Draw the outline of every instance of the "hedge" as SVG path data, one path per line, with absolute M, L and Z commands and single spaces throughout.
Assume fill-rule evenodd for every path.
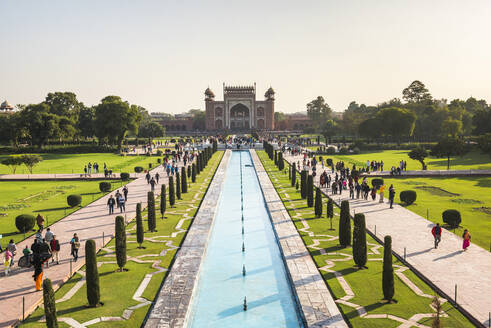
M 99 188 L 101 192 L 109 192 L 111 191 L 111 187 L 112 187 L 110 182 L 107 182 L 103 181 L 105 182 L 100 182 L 99 184 Z
M 372 186 L 376 188 L 377 189 L 379 189 L 380 186 L 384 185 L 384 180 L 380 178 L 375 178 L 370 182 L 372 182 Z
M 17 216 L 15 220 L 15 224 L 18 230 L 23 233 L 32 230 L 35 224 L 35 217 L 31 215 L 27 214 L 22 214 Z
M 143 167 L 139 166 L 135 166 L 137 167 L 134 167 L 134 171 L 137 173 L 139 173 L 143 172 L 144 168 L 143 170 Z
M 130 179 L 130 174 L 126 172 L 122 172 L 121 174 L 120 172 L 120 176 L 121 180 L 126 181 Z
M 443 212 L 442 215 L 443 222 L 447 223 L 450 227 L 455 228 L 456 228 L 460 225 L 461 221 L 461 216 L 460 212 L 454 209 L 448 209 Z
M 400 193 L 400 200 L 406 204 L 407 205 L 411 205 L 416 200 L 417 196 L 417 195 L 416 191 L 412 190 L 405 190 Z
M 72 194 L 72 195 L 67 196 L 67 203 L 70 207 L 74 207 L 80 205 L 82 201 L 82 199 L 81 195 L 76 194 Z

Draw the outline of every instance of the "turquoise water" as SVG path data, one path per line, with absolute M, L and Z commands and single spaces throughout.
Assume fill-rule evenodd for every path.
M 221 194 L 218 209 L 212 229 L 193 302 L 189 327 L 302 327 L 295 302 L 276 240 L 249 152 L 234 151 L 231 156 Z M 243 310 L 244 297 L 247 297 L 248 311 Z M 243 201 L 241 201 L 241 179 L 243 191 Z M 240 219 L 243 205 L 244 220 Z M 243 265 L 247 274 L 243 277 Z M 245 252 L 241 250 L 244 242 Z M 242 226 L 245 232 L 242 236 Z

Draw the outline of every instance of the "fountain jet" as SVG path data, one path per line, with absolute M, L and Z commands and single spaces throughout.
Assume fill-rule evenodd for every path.
M 246 297 L 244 297 L 243 310 L 246 311 L 247 311 L 247 302 Z
M 242 252 L 245 252 L 245 245 L 243 241 L 242 248 Z
M 242 275 L 245 276 L 246 274 L 245 263 L 243 266 Z

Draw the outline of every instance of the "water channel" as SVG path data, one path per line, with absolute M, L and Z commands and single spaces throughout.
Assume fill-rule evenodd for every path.
M 208 243 L 205 257 L 202 264 L 197 287 L 194 293 L 190 317 L 188 321 L 190 327 L 302 327 L 300 316 L 285 269 L 276 238 L 274 234 L 268 212 L 252 161 L 249 151 L 233 151 L 227 170 L 214 223 Z

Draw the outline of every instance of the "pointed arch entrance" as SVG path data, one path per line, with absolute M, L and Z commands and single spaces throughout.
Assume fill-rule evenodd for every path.
M 249 126 L 250 118 L 250 112 L 248 107 L 243 104 L 240 103 L 235 105 L 230 109 L 230 125 L 231 129 L 236 130 L 249 129 L 250 125 Z

